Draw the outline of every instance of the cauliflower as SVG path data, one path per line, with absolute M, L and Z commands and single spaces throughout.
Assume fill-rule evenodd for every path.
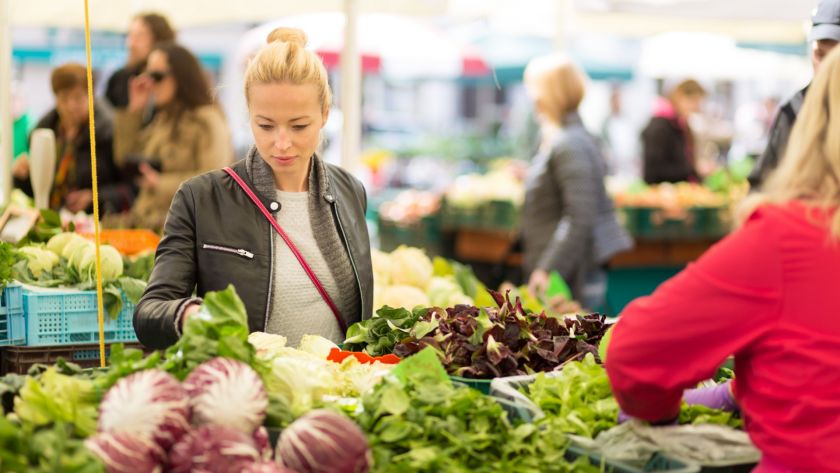
M 390 254 L 391 269 L 391 282 L 395 285 L 405 285 L 425 289 L 428 285 L 433 275 L 433 264 L 423 250 L 416 248 L 401 246 Z
M 463 294 L 462 290 L 453 277 L 433 277 L 428 287 L 426 292 L 430 301 L 432 306 L 446 308 L 461 304 L 472 304 L 473 302 L 471 298 Z
M 409 286 L 399 285 L 387 287 L 382 290 L 380 302 L 381 306 L 389 306 L 393 308 L 403 308 L 412 309 L 416 307 L 427 307 L 431 306 L 430 300 L 423 291 L 415 287 Z

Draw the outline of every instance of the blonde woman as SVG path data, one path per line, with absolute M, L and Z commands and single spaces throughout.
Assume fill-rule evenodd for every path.
M 525 83 L 541 123 L 542 141 L 539 153 L 532 161 L 526 180 L 526 194 L 522 216 L 522 238 L 524 249 L 524 273 L 529 279 L 532 293 L 539 294 L 545 289 L 549 271 L 556 270 L 570 284 L 574 298 L 582 302 L 585 307 L 596 310 L 603 304 L 606 287 L 606 273 L 603 267 L 613 255 L 630 247 L 632 243 L 617 221 L 613 207 L 604 185 L 605 163 L 598 145 L 584 127 L 577 110 L 584 96 L 585 79 L 582 71 L 564 55 L 552 55 L 533 60 L 525 70 Z
M 840 438 L 840 300 L 836 293 L 840 276 L 840 212 L 840 86 L 840 48 L 829 54 L 812 84 L 792 133 L 785 158 L 759 194 L 747 201 L 742 226 L 679 275 L 662 285 L 652 296 L 638 299 L 626 308 L 612 335 L 606 368 L 619 404 L 628 415 L 654 422 L 667 421 L 678 416 L 682 391 L 713 375 L 718 366 L 731 354 L 735 357 L 737 379 L 716 389 L 715 396 L 722 406 L 740 406 L 747 432 L 764 455 L 756 472 L 840 472 L 835 455 Z
M 245 92 L 255 144 L 243 160 L 224 170 L 217 170 L 189 180 L 178 191 L 171 206 L 148 288 L 135 312 L 134 326 L 142 344 L 159 349 L 177 341 L 184 320 L 197 310 L 199 301 L 191 296 L 196 289 L 199 296 L 234 284 L 247 309 L 250 329 L 284 335 L 294 347 L 304 334 L 320 335 L 339 343 L 345 338 L 346 327 L 372 314 L 372 275 L 369 238 L 365 221 L 366 193 L 360 182 L 345 170 L 324 163 L 315 153 L 332 103 L 326 70 L 317 55 L 305 49 L 306 37 L 300 30 L 279 28 L 270 34 L 267 45 L 253 58 L 246 71 Z

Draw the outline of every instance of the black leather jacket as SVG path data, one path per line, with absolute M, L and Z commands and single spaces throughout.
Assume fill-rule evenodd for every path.
M 151 348 L 164 348 L 176 342 L 179 337 L 175 319 L 184 305 L 193 299 L 193 290 L 201 297 L 208 291 L 222 290 L 232 283 L 247 309 L 249 326 L 251 332 L 264 330 L 269 315 L 274 261 L 272 243 L 274 230 L 234 180 L 221 169 L 191 179 L 183 184 L 173 199 L 165 225 L 164 236 L 157 249 L 155 266 L 148 286 L 134 313 L 134 326 L 140 342 Z M 341 238 L 349 254 L 361 296 L 361 314 L 344 314 L 346 326 L 370 317 L 372 310 L 373 282 L 369 237 L 365 220 L 366 198 L 362 184 L 348 172 L 335 166 L 326 165 L 330 193 L 324 198 L 329 204 Z M 254 186 L 246 171 L 245 159 L 231 166 L 253 190 Z M 274 211 L 280 207 L 257 192 L 267 209 Z M 204 245 L 210 245 L 231 251 L 208 251 Z

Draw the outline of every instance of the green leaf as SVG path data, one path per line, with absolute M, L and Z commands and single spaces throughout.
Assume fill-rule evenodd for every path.
M 110 285 L 103 287 L 104 307 L 109 317 L 113 320 L 117 319 L 123 307 L 122 292 L 116 287 L 112 285 Z
M 146 282 L 134 278 L 126 277 L 122 277 L 117 280 L 116 284 L 124 293 L 128 301 L 135 305 L 138 304 L 146 288 L 147 284 Z
M 395 385 L 391 385 L 382 395 L 381 406 L 382 411 L 393 416 L 400 416 L 406 412 L 410 405 L 410 401 L 408 395 L 399 387 Z

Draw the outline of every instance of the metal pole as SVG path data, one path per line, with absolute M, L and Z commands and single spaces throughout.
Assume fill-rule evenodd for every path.
M 10 24 L 10 1 L 0 0 L 0 165 L 0 206 L 10 201 L 12 186 L 13 131 L 11 84 L 12 79 L 11 75 L 12 71 L 11 65 L 12 47 Z
M 350 171 L 355 171 L 358 165 L 361 148 L 361 84 L 362 80 L 361 61 L 358 46 L 357 24 L 358 20 L 358 0 L 344 0 L 345 24 L 343 49 L 341 59 L 341 108 L 343 116 L 343 125 L 341 161 L 341 166 Z

